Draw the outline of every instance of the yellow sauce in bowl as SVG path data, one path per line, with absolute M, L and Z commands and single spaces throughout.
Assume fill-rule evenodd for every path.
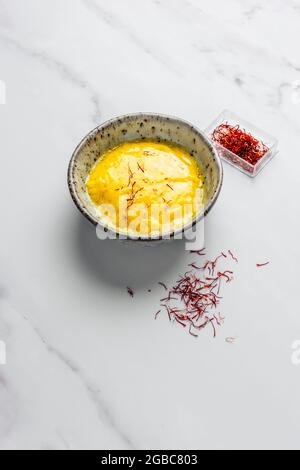
M 92 169 L 87 179 L 86 186 L 89 196 L 98 209 L 101 220 L 107 225 L 115 230 L 138 235 L 155 235 L 173 231 L 182 227 L 192 221 L 204 203 L 204 178 L 196 161 L 186 150 L 174 144 L 148 141 L 135 141 L 124 143 L 103 154 Z

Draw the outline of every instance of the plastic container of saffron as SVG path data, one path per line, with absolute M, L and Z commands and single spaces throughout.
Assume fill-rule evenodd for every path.
M 228 110 L 224 110 L 204 131 L 217 149 L 220 157 L 234 167 L 248 176 L 253 178 L 258 175 L 265 166 L 278 152 L 278 141 L 272 136 L 241 118 Z

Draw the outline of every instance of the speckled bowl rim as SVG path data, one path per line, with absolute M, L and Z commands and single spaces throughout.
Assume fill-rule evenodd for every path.
M 189 122 L 179 117 L 159 113 L 145 112 L 139 112 L 118 116 L 106 121 L 93 129 L 82 139 L 73 152 L 68 168 L 67 178 L 69 190 L 73 201 L 78 209 L 82 214 L 87 219 L 95 226 L 100 226 L 107 232 L 111 232 L 118 238 L 126 239 L 136 241 L 161 241 L 167 239 L 173 239 L 191 229 L 205 217 L 211 210 L 215 204 L 219 196 L 223 183 L 223 165 L 216 149 L 205 133 Z M 90 214 L 82 203 L 78 195 L 74 181 L 75 163 L 80 151 L 92 137 L 100 131 L 120 121 L 132 118 L 143 119 L 150 119 L 154 117 L 169 120 L 174 120 L 180 124 L 186 125 L 192 130 L 200 135 L 203 141 L 210 151 L 219 171 L 219 180 L 214 194 L 210 202 L 204 211 L 199 212 L 193 220 L 184 226 L 172 232 L 167 232 L 161 235 L 135 236 L 131 236 L 120 231 L 114 230 L 97 219 Z

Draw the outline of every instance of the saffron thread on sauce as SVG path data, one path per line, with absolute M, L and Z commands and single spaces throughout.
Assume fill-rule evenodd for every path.
M 133 178 L 133 173 L 129 164 L 128 165 L 128 173 L 129 175 L 128 186 L 130 186 L 132 178 Z
M 138 162 L 137 161 L 137 165 L 140 171 L 143 171 L 141 172 L 145 173 L 145 169 L 141 167 L 140 163 Z
M 136 197 L 139 192 L 143 191 L 144 187 L 137 189 L 139 190 L 134 191 L 134 188 L 136 184 L 136 182 L 135 180 L 132 184 L 131 190 L 131 194 L 130 195 L 128 199 L 127 197 L 127 209 L 129 209 L 134 203 Z

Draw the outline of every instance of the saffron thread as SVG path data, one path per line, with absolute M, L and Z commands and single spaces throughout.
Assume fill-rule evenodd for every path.
M 255 265 L 258 267 L 258 268 L 266 266 L 270 264 L 270 262 L 267 262 L 263 263 L 259 264 L 259 263 Z
M 134 292 L 132 288 L 128 287 L 127 290 L 128 294 L 133 298 L 134 296 Z

